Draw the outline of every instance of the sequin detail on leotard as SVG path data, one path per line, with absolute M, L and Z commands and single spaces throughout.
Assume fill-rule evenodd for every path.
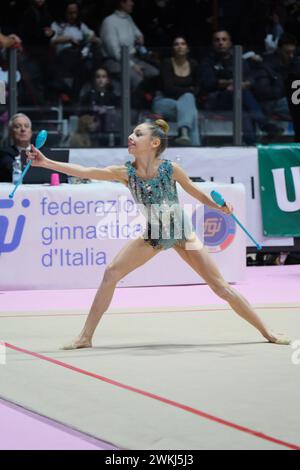
M 163 159 L 158 168 L 158 174 L 155 178 L 147 179 L 143 179 L 137 176 L 135 168 L 129 160 L 125 163 L 128 173 L 128 187 L 135 201 L 146 218 L 147 222 L 147 227 L 143 235 L 145 241 L 153 247 L 157 249 L 166 249 L 170 248 L 176 244 L 181 244 L 187 240 L 193 232 L 191 222 L 179 204 L 176 182 L 172 179 L 173 171 L 173 167 L 171 161 Z

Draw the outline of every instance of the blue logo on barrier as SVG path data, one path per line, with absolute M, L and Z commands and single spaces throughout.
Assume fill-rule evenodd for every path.
M 24 215 L 19 215 L 17 219 L 15 229 L 12 238 L 11 242 L 5 242 L 7 234 L 9 223 L 9 218 L 0 214 L 0 253 L 11 252 L 17 249 L 20 243 L 23 232 L 26 219 Z M 14 201 L 10 199 L 0 200 L 0 209 L 11 209 L 14 205 Z M 30 203 L 29 199 L 22 199 L 22 206 L 25 208 L 29 207 Z
M 207 247 L 210 252 L 217 252 L 222 251 L 230 245 L 234 239 L 236 231 L 236 224 L 233 218 L 219 211 L 205 207 L 204 212 L 204 243 Z M 196 210 L 193 215 L 193 224 L 195 228 L 195 222 Z

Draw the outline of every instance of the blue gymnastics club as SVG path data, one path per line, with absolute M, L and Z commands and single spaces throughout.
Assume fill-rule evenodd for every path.
M 35 142 L 35 147 L 38 149 L 42 148 L 45 143 L 47 139 L 47 132 L 46 130 L 42 130 L 37 134 Z M 24 177 L 29 169 L 30 165 L 31 167 L 32 160 L 30 160 L 27 164 L 19 178 L 15 185 L 13 191 L 9 194 L 9 198 L 13 198 L 16 191 L 18 187 L 22 182 Z
M 263 247 L 254 240 L 254 239 L 247 230 L 241 223 L 236 216 L 232 213 L 230 215 L 242 229 L 252 241 L 256 246 L 258 250 L 261 250 L 262 248 Z M 215 203 L 220 206 L 222 207 L 227 204 L 221 194 L 214 190 L 213 189 L 210 194 Z

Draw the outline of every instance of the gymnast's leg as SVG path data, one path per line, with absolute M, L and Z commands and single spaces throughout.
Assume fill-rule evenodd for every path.
M 155 256 L 159 251 L 150 246 L 141 236 L 125 245 L 106 268 L 102 281 L 94 299 L 84 326 L 78 338 L 70 344 L 63 347 L 63 349 L 72 349 L 92 347 L 92 338 L 96 328 L 102 316 L 109 306 L 113 296 L 116 285 L 123 277 L 142 265 Z
M 274 334 L 264 323 L 255 312 L 247 300 L 224 280 L 215 263 L 209 254 L 206 248 L 202 246 L 200 241 L 198 241 L 198 248 L 196 245 L 195 249 L 187 249 L 181 246 L 175 245 L 174 248 L 177 252 L 205 281 L 218 296 L 227 301 L 234 311 L 260 331 L 261 334 L 270 342 L 280 344 L 289 344 L 290 342 L 287 338 L 278 334 Z M 186 246 L 190 245 L 186 243 Z

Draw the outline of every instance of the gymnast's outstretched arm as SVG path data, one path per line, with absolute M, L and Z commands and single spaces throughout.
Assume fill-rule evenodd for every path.
M 81 165 L 54 161 L 48 158 L 41 152 L 32 145 L 31 150 L 26 152 L 28 161 L 32 160 L 32 166 L 39 166 L 47 169 L 64 173 L 70 176 L 75 176 L 81 178 L 112 181 L 116 180 L 126 184 L 128 180 L 126 165 L 114 165 L 103 168 L 89 167 L 85 167 Z

